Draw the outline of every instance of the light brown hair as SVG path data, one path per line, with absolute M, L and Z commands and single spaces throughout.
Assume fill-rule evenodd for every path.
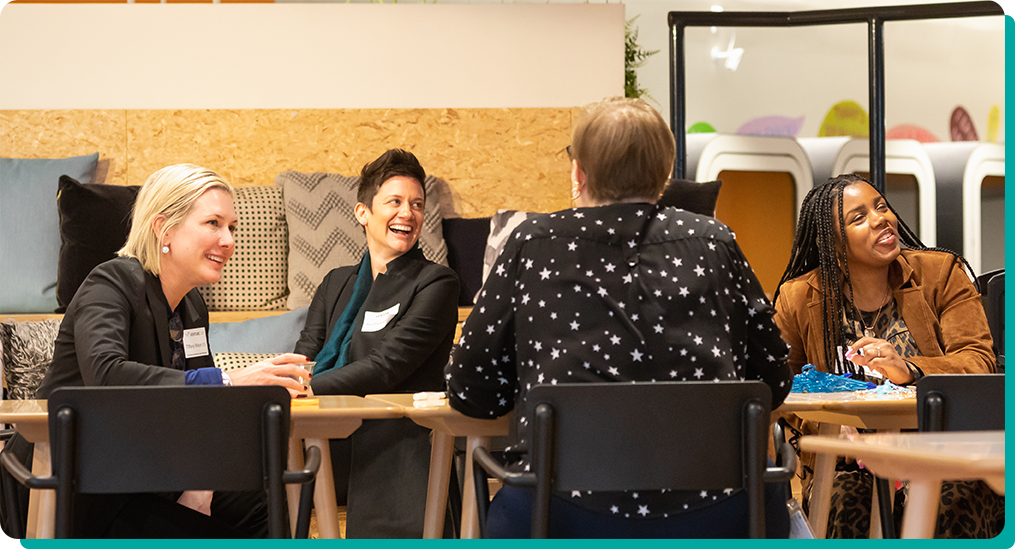
M 659 198 L 673 169 L 676 149 L 675 138 L 660 114 L 644 101 L 632 98 L 612 97 L 583 107 L 572 137 L 571 154 L 586 175 L 588 188 L 592 198 L 612 202 L 632 197 Z

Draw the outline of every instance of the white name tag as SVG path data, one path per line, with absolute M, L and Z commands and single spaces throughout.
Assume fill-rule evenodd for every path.
M 209 355 L 209 350 L 207 344 L 207 340 L 204 328 L 185 329 L 183 333 L 183 341 L 186 358 L 190 358 Z
M 384 328 L 390 321 L 394 317 L 398 314 L 400 304 L 396 303 L 394 306 L 379 312 L 366 311 L 361 331 L 364 332 L 377 332 Z

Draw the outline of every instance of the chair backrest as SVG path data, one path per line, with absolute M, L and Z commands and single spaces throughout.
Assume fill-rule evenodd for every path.
M 1001 430 L 1005 429 L 1004 405 L 1005 397 L 1005 376 L 998 374 L 968 374 L 966 375 L 928 375 L 917 381 L 917 406 L 919 431 L 940 431 Z
M 70 514 L 73 493 L 128 493 L 194 490 L 218 490 L 222 491 L 267 490 L 271 537 L 281 537 L 281 528 L 288 532 L 283 480 L 290 423 L 290 394 L 279 386 L 242 386 L 229 388 L 209 386 L 136 386 L 132 387 L 74 387 L 55 390 L 48 399 L 49 425 L 54 476 L 59 479 L 57 513 L 59 526 L 65 507 Z
M 716 382 L 598 383 L 545 385 L 532 388 L 527 397 L 528 410 L 546 404 L 554 411 L 553 456 L 554 490 L 585 489 L 599 491 L 744 487 L 744 457 L 750 451 L 760 458 L 759 468 L 764 470 L 767 450 L 768 415 L 771 393 L 766 384 L 756 381 Z M 761 408 L 761 417 L 750 418 L 749 404 Z M 532 447 L 532 465 L 536 456 L 539 440 Z
M 984 307 L 993 340 L 995 354 L 1002 357 L 1005 353 L 1005 273 L 1002 269 L 993 273 L 986 274 L 986 288 L 983 300 Z M 980 282 L 984 279 L 980 275 Z

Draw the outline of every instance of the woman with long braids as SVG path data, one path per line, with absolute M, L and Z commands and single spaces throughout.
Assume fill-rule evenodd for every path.
M 895 384 L 911 384 L 926 374 L 995 373 L 996 363 L 991 336 L 979 293 L 966 272 L 974 273 L 961 256 L 943 249 L 925 247 L 888 204 L 885 198 L 863 177 L 849 174 L 833 177 L 813 189 L 803 201 L 790 260 L 774 296 L 775 317 L 784 339 L 791 347 L 789 362 L 795 375 L 809 362 L 819 371 L 841 374 L 858 369 L 853 365 L 867 366 Z M 870 500 L 871 476 L 860 475 L 869 485 L 860 488 L 849 478 L 858 477 L 837 467 L 846 489 L 838 494 L 835 485 L 831 507 L 845 507 L 845 515 L 835 514 L 827 535 L 834 537 L 865 537 L 868 528 L 867 505 Z M 817 433 L 817 423 L 788 418 L 804 434 Z M 865 516 L 850 512 L 863 501 Z M 997 527 L 995 532 L 975 532 L 985 538 L 1000 533 Z M 965 537 L 956 530 L 945 535 Z
M 857 175 L 839 175 L 814 188 L 803 201 L 791 258 L 774 296 L 777 323 L 791 348 L 790 364 L 796 375 L 807 362 L 824 372 L 849 372 L 852 364 L 869 366 L 896 384 L 909 384 L 926 374 L 994 373 L 996 364 L 991 337 L 980 295 L 964 270 L 972 271 L 962 257 L 942 249 L 926 248 L 869 182 Z

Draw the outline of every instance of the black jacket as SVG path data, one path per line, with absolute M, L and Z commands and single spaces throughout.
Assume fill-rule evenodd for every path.
M 120 257 L 98 265 L 85 280 L 66 311 L 55 342 L 54 357 L 36 394 L 37 398 L 47 398 L 55 388 L 68 386 L 185 385 L 185 373 L 171 368 L 167 305 L 158 277 L 144 271 L 140 263 L 134 258 Z M 191 290 L 178 307 L 185 329 L 204 328 L 208 332 L 208 311 L 198 290 Z M 215 366 L 210 352 L 204 356 L 194 357 L 186 360 L 186 369 Z
M 347 366 L 318 374 L 312 381 L 313 393 L 327 395 L 360 395 L 444 390 L 443 371 L 448 359 L 458 317 L 459 280 L 454 270 L 428 261 L 418 247 L 388 263 L 388 271 L 375 279 L 366 300 L 353 324 L 355 330 L 351 344 L 352 359 Z M 316 291 L 295 351 L 314 360 L 330 335 L 354 291 L 359 266 L 348 266 L 335 269 L 328 273 Z M 366 313 L 385 311 L 399 305 L 396 314 L 382 328 L 373 332 L 363 332 Z

